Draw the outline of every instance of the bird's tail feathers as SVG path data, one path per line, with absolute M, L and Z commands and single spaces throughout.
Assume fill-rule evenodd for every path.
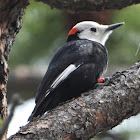
M 52 95 L 51 96 L 47 96 L 44 98 L 41 99 L 43 100 L 38 101 L 33 111 L 28 120 L 29 121 L 31 121 L 36 118 L 42 115 L 44 115 L 42 114 L 49 110 L 48 106 L 52 99 L 53 98 Z

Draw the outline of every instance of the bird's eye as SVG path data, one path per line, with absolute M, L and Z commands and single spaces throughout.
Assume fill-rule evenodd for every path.
M 98 31 L 95 29 L 97 28 L 92 27 L 90 30 L 94 32 Z

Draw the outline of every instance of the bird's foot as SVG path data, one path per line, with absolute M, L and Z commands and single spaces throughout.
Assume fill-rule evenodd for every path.
M 98 78 L 97 81 L 99 83 L 104 83 L 105 82 L 105 78 Z
M 107 86 L 109 84 L 110 78 L 108 77 L 104 78 L 98 78 L 97 81 L 97 85 L 96 83 L 95 87 L 100 86 Z

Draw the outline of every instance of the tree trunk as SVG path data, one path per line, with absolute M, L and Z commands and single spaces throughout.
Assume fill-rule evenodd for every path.
M 34 138 L 34 140 L 39 140 L 37 139 L 46 140 L 87 140 L 92 137 L 101 132 L 109 130 L 119 124 L 125 119 L 137 114 L 140 112 L 140 61 L 139 61 L 129 69 L 124 71 L 115 73 L 111 78 L 109 84 L 106 86 L 100 86 L 95 89 L 82 94 L 82 96 L 57 107 L 47 114 L 42 116 L 41 118 L 37 119 L 23 127 L 20 130 L 16 135 L 12 136 L 9 140 L 30 139 Z
M 19 1 L 17 0 L 12 0 L 8 1 L 2 0 L 0 2 L 0 118 L 2 119 L 6 119 L 7 117 L 7 110 L 6 89 L 8 78 L 8 73 L 9 71 L 7 62 L 9 54 L 10 51 L 12 46 L 15 39 L 15 37 L 21 27 L 22 21 L 22 16 L 24 12 L 25 7 L 28 5 L 28 1 L 26 0 Z M 5 139 L 6 139 L 6 135 L 2 138 Z

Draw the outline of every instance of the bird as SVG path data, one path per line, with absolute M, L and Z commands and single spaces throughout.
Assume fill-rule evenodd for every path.
M 42 116 L 45 113 L 50 111 L 59 105 L 64 103 L 68 100 L 79 97 L 82 93 L 94 88 L 95 85 L 99 82 L 104 82 L 103 78 L 100 78 L 107 68 L 108 62 L 108 52 L 105 46 L 106 42 L 113 30 L 124 24 L 123 22 L 109 25 L 103 25 L 93 21 L 83 21 L 78 23 L 69 31 L 66 43 L 61 47 L 58 50 L 54 55 L 48 66 L 46 73 L 39 86 L 36 94 L 35 103 L 35 107 L 28 120 L 28 121 L 32 121 L 34 118 Z

